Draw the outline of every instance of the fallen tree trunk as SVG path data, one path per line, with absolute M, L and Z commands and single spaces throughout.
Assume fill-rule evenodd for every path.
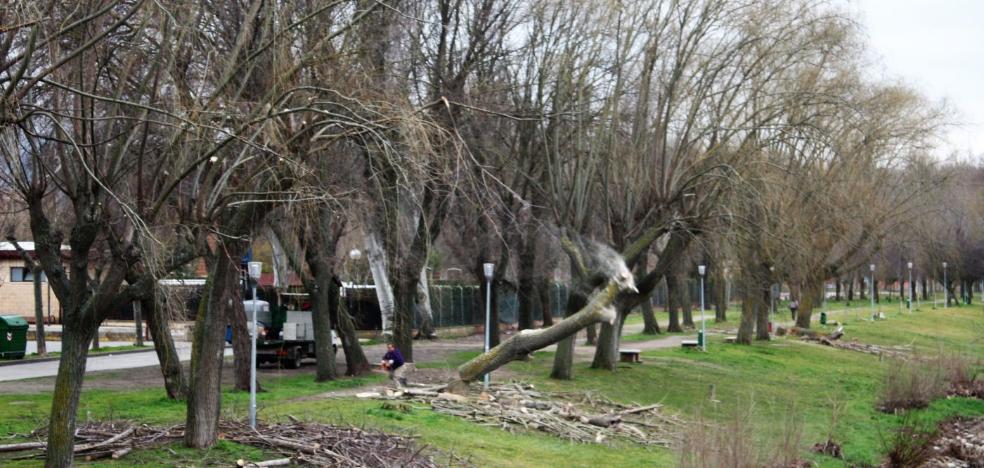
M 623 287 L 634 289 L 634 284 L 622 285 L 614 278 L 609 280 L 605 287 L 595 292 L 584 307 L 578 312 L 548 328 L 536 330 L 523 330 L 485 353 L 465 363 L 458 368 L 460 379 L 464 382 L 474 381 L 481 376 L 532 352 L 558 342 L 595 323 L 602 322 L 613 323 L 617 316 L 613 303 Z

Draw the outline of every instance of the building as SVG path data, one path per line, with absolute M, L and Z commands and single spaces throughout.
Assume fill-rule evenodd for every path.
M 17 251 L 12 243 L 6 242 L 0 242 L 0 315 L 21 315 L 31 323 L 34 323 L 35 311 L 35 304 L 33 284 L 33 272 L 26 267 L 21 253 Z M 59 323 L 61 315 L 60 305 L 42 272 L 42 309 L 47 323 Z M 19 245 L 33 257 L 34 253 L 34 242 L 19 242 Z M 68 250 L 67 245 L 63 250 L 63 254 Z

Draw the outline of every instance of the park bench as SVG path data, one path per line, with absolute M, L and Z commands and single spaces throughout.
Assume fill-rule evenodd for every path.
M 684 348 L 697 348 L 698 346 L 698 340 L 682 340 L 680 345 Z
M 641 363 L 640 356 L 641 350 L 637 349 L 619 349 L 620 359 L 621 362 L 636 363 Z

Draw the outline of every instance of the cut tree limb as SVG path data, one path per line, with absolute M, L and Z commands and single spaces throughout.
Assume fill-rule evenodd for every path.
M 27 442 L 25 443 L 18 443 L 12 444 L 0 445 L 0 452 L 10 452 L 27 450 L 40 449 L 45 448 L 46 444 L 42 442 Z
M 580 311 L 548 328 L 537 330 L 523 330 L 487 352 L 461 365 L 458 369 L 461 381 L 469 382 L 514 360 L 559 341 L 576 333 L 591 324 L 599 322 L 613 323 L 617 316 L 613 303 L 622 289 L 635 289 L 630 279 L 627 284 L 624 278 L 611 278 L 604 287 L 592 294 L 587 303 Z

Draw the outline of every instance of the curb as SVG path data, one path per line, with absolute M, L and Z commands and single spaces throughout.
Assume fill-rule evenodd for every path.
M 15 360 L 9 360 L 0 361 L 0 367 L 30 364 L 36 363 L 56 361 L 60 360 L 60 357 L 46 357 L 44 358 L 23 359 Z M 112 352 L 89 354 L 87 358 L 107 356 L 132 354 L 148 352 L 154 352 L 154 347 L 148 347 L 148 349 L 140 349 Z

